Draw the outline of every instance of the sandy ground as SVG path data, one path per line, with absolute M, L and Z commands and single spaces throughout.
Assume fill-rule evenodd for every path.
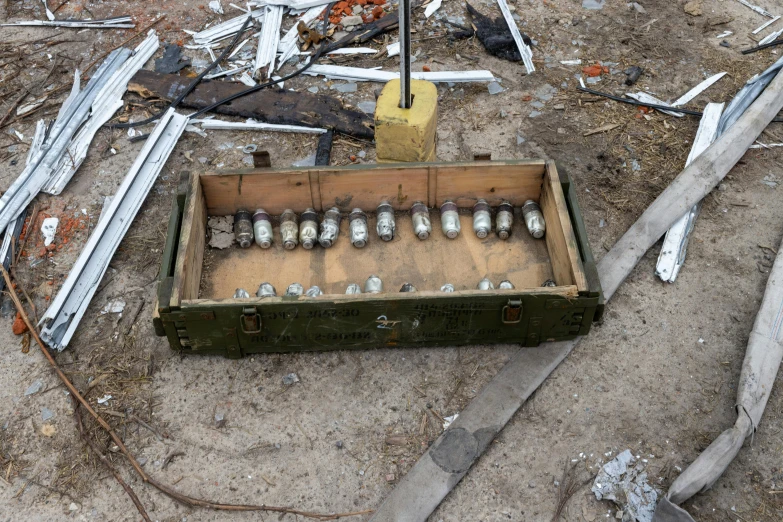
M 314 152 L 316 138 L 212 131 L 206 139 L 186 132 L 125 238 L 69 349 L 56 359 L 92 403 L 108 395 L 113 398 L 98 406 L 152 476 L 189 494 L 221 502 L 281 505 L 325 513 L 375 509 L 442 429 L 437 417 L 459 413 L 519 347 L 501 346 L 260 355 L 237 361 L 214 357 L 179 357 L 152 331 L 151 310 L 168 213 L 181 171 L 240 167 L 247 158 L 235 147 L 256 141 L 271 151 L 273 166 L 286 166 Z M 648 460 L 650 479 L 663 490 L 718 433 L 733 423 L 736 386 L 747 340 L 783 228 L 783 190 L 761 182 L 781 178 L 782 149 L 749 151 L 705 204 L 689 248 L 687 263 L 675 285 L 663 284 L 652 274 L 659 247 L 652 248 L 609 305 L 604 319 L 532 397 L 432 517 L 433 521 L 551 520 L 564 467 L 575 461 L 580 479 L 596 472 L 598 465 L 626 448 Z M 684 15 L 682 2 L 643 0 L 644 14 L 612 0 L 600 11 L 585 10 L 575 0 L 513 2 L 524 30 L 539 43 L 534 52 L 539 72 L 525 77 L 522 66 L 490 57 L 477 42 L 432 38 L 415 43 L 416 63 L 436 70 L 486 68 L 503 78 L 504 93 L 492 96 L 483 85 L 440 86 L 438 153 L 440 160 L 466 160 L 483 151 L 495 158 L 554 158 L 574 177 L 594 253 L 600 258 L 682 167 L 698 122 L 651 113 L 647 118 L 632 108 L 578 94 L 574 88 L 579 68 L 558 65 L 564 59 L 613 62 L 616 72 L 636 63 L 647 69 L 638 86 L 672 100 L 710 74 L 725 70 L 731 73 L 694 102 L 727 101 L 747 79 L 779 57 L 769 51 L 745 57 L 737 52 L 753 43 L 747 35 L 765 19 L 733 0 L 704 0 L 702 17 Z M 0 518 L 4 520 L 140 520 L 127 496 L 78 437 L 71 399 L 35 346 L 24 354 L 22 338 L 11 335 L 12 317 L 0 319 Z M 760 428 L 714 488 L 684 504 L 698 521 L 774 521 L 783 515 L 783 403 L 778 380 Z M 83 215 L 94 226 L 105 195 L 112 195 L 143 144 L 130 144 L 124 132 L 101 130 L 93 143 L 88 158 L 60 198 L 39 196 L 39 208 L 54 215 Z M 198 29 L 213 14 L 192 2 L 71 2 L 57 16 L 105 17 L 130 12 L 143 25 L 165 11 L 167 19 L 159 28 L 167 41 L 187 40 L 181 28 Z M 36 251 L 21 259 L 16 276 L 42 313 L 86 241 L 89 227 L 35 267 Z M 140 482 L 119 452 L 107 452 L 155 520 L 295 520 L 289 515 L 214 512 L 180 505 Z M 84 65 L 129 35 L 119 32 L 63 32 L 62 63 L 52 74 L 64 85 L 76 65 Z M 590 521 L 614 517 L 614 505 L 597 501 L 585 486 L 567 504 L 562 520 Z M 9 0 L 0 12 L 6 19 L 44 19 L 40 3 Z M 362 149 L 373 160 L 373 145 L 341 137 L 336 143 L 332 163 L 344 164 Z M 5 155 L 0 187 L 5 190 L 21 169 L 26 147 Z M 54 29 L 1 29 L 10 43 L 54 35 Z M 343 95 L 349 105 L 373 98 L 378 85 L 361 84 L 357 93 Z M 621 93 L 624 74 L 605 75 L 596 88 Z M 352 65 L 395 67 L 397 59 L 340 59 Z M 101 314 L 104 305 L 118 297 L 127 301 L 124 314 Z M 299 90 L 315 85 L 328 88 L 321 78 L 296 78 L 288 86 Z M 29 144 L 34 117 L 7 126 L 22 133 Z M 462 3 L 445 1 L 441 13 L 465 17 Z M 729 24 L 704 28 L 707 18 L 724 13 L 734 18 Z M 621 127 L 585 138 L 583 132 L 613 122 Z M 726 29 L 734 31 L 726 49 L 715 36 Z M 134 414 L 152 429 L 120 418 L 116 413 Z M 108 438 L 89 422 L 89 430 L 110 450 Z M 282 377 L 294 371 L 301 382 L 284 387 Z M 446 30 L 430 21 L 416 35 Z M 38 380 L 42 390 L 28 396 L 24 392 Z M 771 0 L 756 2 L 771 11 L 780 7 Z M 497 13 L 488 4 L 476 3 L 480 11 Z M 215 414 L 224 415 L 225 425 L 216 427 Z

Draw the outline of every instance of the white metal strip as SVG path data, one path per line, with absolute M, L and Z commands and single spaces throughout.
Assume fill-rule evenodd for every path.
M 757 6 L 750 3 L 746 0 L 736 0 L 740 3 L 760 14 L 769 18 L 775 17 L 770 13 L 762 8 Z
M 667 106 L 671 106 L 670 104 L 655 97 L 645 92 L 638 92 L 636 93 L 626 93 L 626 97 L 627 96 L 638 101 L 642 103 L 647 103 L 651 104 Z M 682 113 L 666 110 L 659 110 L 659 111 L 672 116 L 680 118 L 686 116 Z
M 666 233 L 656 266 L 655 274 L 665 282 L 674 283 L 685 258 L 689 236 L 699 212 L 701 202 L 690 209 L 688 213 L 680 218 Z M 711 145 L 717 136 L 718 124 L 724 107 L 724 103 L 709 103 L 705 107 L 695 139 L 686 162 L 686 167 Z
M 516 23 L 507 4 L 506 0 L 497 0 L 499 6 L 502 13 L 511 32 L 519 51 L 528 74 L 532 74 L 536 70 L 532 60 L 532 51 L 528 45 L 523 40 Z
M 185 128 L 189 119 L 170 109 L 160 119 L 113 198 L 104 216 L 98 223 L 65 281 L 41 320 L 41 337 L 50 347 L 61 351 L 67 346 L 98 287 L 111 259 Z
M 132 77 L 150 60 L 159 47 L 158 36 L 154 30 L 150 30 L 146 39 L 134 50 L 134 54 L 119 70 L 114 73 L 96 97 L 91 108 L 91 116 L 71 141 L 67 148 L 68 154 L 63 154 L 52 176 L 42 188 L 41 191 L 54 195 L 60 194 L 83 162 L 87 155 L 89 147 L 97 132 L 123 105 L 122 98 Z
M 327 132 L 327 129 L 321 128 L 315 128 L 300 126 L 271 124 L 249 120 L 245 122 L 234 122 L 209 119 L 210 120 L 191 121 L 191 123 L 200 123 L 202 128 L 206 130 L 251 130 L 270 131 L 290 133 L 322 134 Z
M 274 63 L 278 46 L 280 41 L 280 32 L 284 7 L 280 6 L 266 6 L 265 19 L 259 40 L 254 71 L 257 71 L 262 68 L 268 66 L 267 74 L 267 78 L 271 77 L 274 67 Z
M 310 75 L 321 75 L 329 77 L 357 81 L 366 81 L 385 82 L 399 78 L 399 72 L 377 70 L 352 67 L 314 64 L 303 73 Z M 431 72 L 413 72 L 410 76 L 414 79 L 426 80 L 434 82 L 490 82 L 495 81 L 495 77 L 490 71 L 484 70 L 474 71 L 453 71 Z
M 768 35 L 758 42 L 758 46 L 764 45 L 777 39 L 782 35 L 783 35 L 783 29 L 781 29 L 777 31 L 774 31 Z
M 704 80 L 676 100 L 671 105 L 674 107 L 679 107 L 685 105 L 727 74 L 727 72 L 720 72 Z
M 780 19 L 782 17 L 779 15 L 772 18 L 773 19 L 767 21 L 752 32 L 752 34 L 757 34 Z

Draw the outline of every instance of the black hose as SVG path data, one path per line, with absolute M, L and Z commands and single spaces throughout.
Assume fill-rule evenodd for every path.
M 658 110 L 663 110 L 701 117 L 703 113 L 702 112 L 663 105 L 652 104 L 638 101 L 633 99 L 621 97 L 599 91 L 592 90 L 584 87 L 578 86 L 577 88 L 579 91 L 594 95 L 604 97 L 618 102 L 625 103 L 630 105 L 647 107 Z M 783 118 L 776 118 L 771 120 L 771 122 L 778 123 L 783 123 Z
M 742 54 L 745 55 L 757 52 L 764 49 L 783 44 L 783 39 L 777 39 L 772 41 L 765 44 L 761 45 L 741 51 Z
M 642 102 L 629 98 L 625 98 L 579 86 L 576 88 L 580 91 L 598 96 L 604 97 L 619 102 L 637 106 L 643 106 L 658 110 L 667 110 L 671 112 L 675 112 L 695 116 L 702 116 L 702 112 L 662 105 L 653 104 Z
M 240 37 L 247 29 L 253 18 L 249 15 L 242 27 L 218 58 L 214 61 L 192 81 L 180 95 L 175 99 L 171 103 L 167 108 L 145 120 L 129 123 L 110 124 L 105 126 L 112 128 L 131 128 L 148 124 L 153 122 L 158 119 L 169 110 L 175 108 L 183 101 L 185 97 L 191 93 L 207 74 L 215 68 L 232 50 L 236 45 Z

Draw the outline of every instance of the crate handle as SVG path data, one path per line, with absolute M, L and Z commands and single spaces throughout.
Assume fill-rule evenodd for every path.
M 521 299 L 517 299 L 515 300 L 509 300 L 506 306 L 504 306 L 502 310 L 501 319 L 503 324 L 516 324 L 521 322 L 523 309 Z

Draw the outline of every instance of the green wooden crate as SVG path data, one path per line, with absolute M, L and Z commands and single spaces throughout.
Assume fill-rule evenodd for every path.
M 490 162 L 369 165 L 278 170 L 268 169 L 222 172 L 189 176 L 173 205 L 162 263 L 154 319 L 157 334 L 167 337 L 172 348 L 184 353 L 215 354 L 236 358 L 252 353 L 403 346 L 447 346 L 465 344 L 517 343 L 528 346 L 586 335 L 604 308 L 600 285 L 572 182 L 551 162 L 524 160 Z M 207 246 L 207 218 L 234 214 L 237 210 L 263 208 L 274 216 L 291 207 L 297 214 L 309 207 L 321 212 L 336 205 L 346 216 L 355 206 L 370 214 L 370 242 L 361 250 L 349 245 L 347 218 L 342 221 L 340 237 L 332 248 L 284 250 L 277 242 L 271 249 L 233 247 L 219 252 Z M 504 242 L 492 234 L 482 241 L 472 233 L 470 210 L 479 197 L 494 207 L 506 200 L 518 208 L 529 198 L 540 202 L 548 230 L 543 239 L 532 239 L 518 214 L 511 237 Z M 289 283 L 317 284 L 326 294 L 313 298 L 303 296 L 233 299 L 235 287 L 244 287 L 252 296 L 260 282 L 271 281 L 281 295 Z M 373 211 L 383 200 L 391 203 L 397 214 L 397 237 L 387 244 L 374 234 Z M 458 203 L 462 231 L 458 239 L 450 240 L 441 233 L 438 208 L 446 199 Z M 408 213 L 416 200 L 428 204 L 434 232 L 422 242 L 413 233 Z M 348 282 L 361 284 L 373 273 L 384 281 L 384 293 L 344 295 Z M 502 278 L 512 280 L 515 290 L 476 290 L 476 283 L 486 275 L 497 285 Z M 413 283 L 418 292 L 399 293 L 402 283 Z M 452 283 L 457 291 L 445 294 L 438 289 L 445 283 Z M 556 287 L 541 287 L 546 278 L 554 280 Z

